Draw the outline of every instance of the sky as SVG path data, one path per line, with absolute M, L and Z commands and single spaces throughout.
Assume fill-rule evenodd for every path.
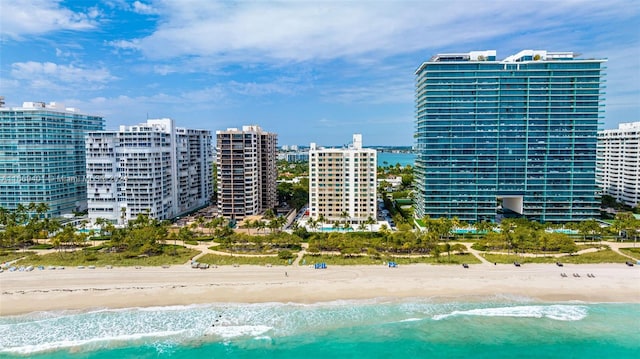
M 308 145 L 311 141 L 328 147 L 349 143 L 353 133 L 362 133 L 364 146 L 385 145 L 409 146 L 413 144 L 415 70 L 436 53 L 497 49 L 499 60 L 525 49 L 578 52 L 585 58 L 607 58 L 605 116 L 602 128 L 616 128 L 619 122 L 640 121 L 640 5 L 637 1 L 601 0 L 457 1 L 250 1 L 244 2 L 201 0 L 105 0 L 83 1 L 31 0 L 0 0 L 0 93 L 9 107 L 21 106 L 24 101 L 58 102 L 86 113 L 104 116 L 107 130 L 143 122 L 148 118 L 173 118 L 178 126 L 214 130 L 255 124 L 278 135 L 279 145 Z

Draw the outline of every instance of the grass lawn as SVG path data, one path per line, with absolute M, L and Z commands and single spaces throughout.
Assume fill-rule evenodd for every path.
M 12 261 L 23 257 L 29 256 L 34 254 L 34 252 L 26 251 L 28 252 L 20 251 L 14 251 L 8 250 L 10 251 L 0 251 L 0 263 Z
M 620 250 L 621 252 L 630 256 L 636 259 L 636 260 L 640 260 L 640 247 L 631 247 L 629 248 L 620 248 Z
M 235 254 L 240 255 L 246 254 L 253 255 L 272 255 L 277 254 L 278 250 L 277 249 L 265 248 L 262 250 L 253 250 L 250 248 L 245 248 L 244 250 L 238 249 L 230 249 L 226 247 L 222 246 L 212 246 L 208 248 L 214 251 L 223 252 L 235 255 Z
M 116 266 L 157 266 L 179 264 L 185 264 L 188 260 L 201 252 L 196 250 L 179 247 L 176 255 L 164 254 L 146 257 L 138 257 L 128 258 L 122 253 L 111 253 L 91 252 L 79 250 L 78 251 L 53 253 L 42 255 L 34 254 L 18 262 L 19 265 L 48 266 L 77 266 L 82 265 L 84 266 L 93 265 L 97 267 L 109 265 Z
M 547 256 L 529 257 L 515 255 L 493 254 L 483 254 L 484 258 L 490 262 L 503 263 L 512 263 L 515 261 L 522 263 L 554 263 L 558 261 L 563 263 L 580 264 L 607 263 L 624 263 L 628 258 L 622 256 L 609 249 L 605 249 L 597 252 L 585 253 L 584 254 L 558 257 Z
M 393 261 L 399 264 L 415 264 L 419 263 L 436 264 L 460 264 L 464 263 L 473 264 L 477 264 L 481 263 L 476 257 L 468 253 L 463 254 L 452 254 L 449 259 L 446 254 L 442 255 L 438 258 L 424 256 L 410 257 L 382 256 L 378 258 L 373 258 L 369 256 L 353 256 L 347 257 L 340 255 L 316 255 L 318 256 L 305 255 L 302 260 L 308 265 L 325 262 L 328 265 L 382 265 L 384 262 Z
M 200 263 L 206 263 L 212 265 L 231 265 L 235 264 L 242 265 L 265 265 L 269 264 L 274 265 L 280 265 L 284 266 L 289 265 L 289 260 L 280 259 L 278 256 L 256 257 L 248 256 L 238 256 L 210 254 L 206 254 L 196 260 Z

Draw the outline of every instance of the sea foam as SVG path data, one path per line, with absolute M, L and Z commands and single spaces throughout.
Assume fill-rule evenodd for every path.
M 495 308 L 482 308 L 467 310 L 458 310 L 445 314 L 434 315 L 431 319 L 440 320 L 458 316 L 475 316 L 498 317 L 511 317 L 534 318 L 545 318 L 562 321 L 576 321 L 584 319 L 587 315 L 589 309 L 585 306 L 569 305 L 531 305 L 529 306 L 497 307 Z

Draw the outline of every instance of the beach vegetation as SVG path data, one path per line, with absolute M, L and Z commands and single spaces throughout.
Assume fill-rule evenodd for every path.
M 209 253 L 198 258 L 198 262 L 213 265 L 290 265 L 290 259 L 282 259 L 277 255 L 267 255 L 259 256 L 255 255 L 251 256 L 222 255 Z
M 308 264 L 321 263 L 323 262 L 329 265 L 385 265 L 390 261 L 399 264 L 460 264 L 464 263 L 471 264 L 477 264 L 482 263 L 477 258 L 469 253 L 458 253 L 454 254 L 449 258 L 445 258 L 433 256 L 422 256 L 418 255 L 410 256 L 399 256 L 383 255 L 373 256 L 368 253 L 361 255 L 354 255 L 346 256 L 338 254 L 330 254 L 325 254 L 311 255 L 305 254 L 301 260 Z
M 559 261 L 563 263 L 580 264 L 609 263 L 624 263 L 629 259 L 621 255 L 608 248 L 597 251 L 579 254 L 570 254 L 561 256 L 541 255 L 528 255 L 506 254 L 484 253 L 481 255 L 490 262 L 499 263 L 511 263 L 515 262 L 524 263 L 554 263 Z
M 488 232 L 480 239 L 473 244 L 471 248 L 482 251 L 505 251 L 509 254 L 528 253 L 573 253 L 579 250 L 579 248 L 571 237 L 566 234 L 553 232 L 547 232 L 539 223 L 518 219 L 504 219 L 500 225 L 500 232 Z
M 28 251 L 8 250 L 0 250 L 0 263 L 4 263 L 9 262 L 35 254 L 35 252 Z
M 26 204 L 19 203 L 15 209 L 10 210 L 0 206 L 0 226 L 2 229 L 0 232 L 0 248 L 26 248 L 47 239 L 54 233 L 59 230 L 61 225 L 59 219 L 51 218 L 46 214 L 50 209 L 48 204 L 44 203 L 32 203 Z
M 285 260 L 293 259 L 294 258 L 294 254 L 291 251 L 287 250 L 280 250 L 278 253 L 278 258 Z
M 21 265 L 44 266 L 76 266 L 85 265 L 104 266 L 108 265 L 115 266 L 159 266 L 166 265 L 183 264 L 189 261 L 189 259 L 200 253 L 199 251 L 179 246 L 175 249 L 173 245 L 160 246 L 161 251 L 152 256 L 142 255 L 133 255 L 129 252 L 106 252 L 91 250 L 81 250 L 69 252 L 52 253 L 39 255 L 35 254 L 30 255 L 17 262 Z
M 632 257 L 637 260 L 640 260 L 640 247 L 632 247 L 630 248 L 621 248 L 619 249 L 620 251 L 621 252 Z
M 223 251 L 231 253 L 258 254 L 277 254 L 280 250 L 285 250 L 297 252 L 301 249 L 301 238 L 294 234 L 290 234 L 285 232 L 280 232 L 276 233 L 271 233 L 267 235 L 250 235 L 243 233 L 235 233 L 223 238 L 219 241 L 219 245 L 210 247 L 210 249 L 218 251 Z

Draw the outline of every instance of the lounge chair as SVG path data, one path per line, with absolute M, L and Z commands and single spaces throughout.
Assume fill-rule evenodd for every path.
M 634 265 L 634 263 L 630 261 L 626 261 L 625 264 L 628 266 L 633 267 Z
M 514 266 L 519 267 L 522 265 L 518 262 L 514 262 Z
M 563 267 L 563 263 L 559 262 L 556 262 L 556 265 L 559 267 Z
M 464 263 L 462 264 L 463 268 L 464 268 L 468 269 L 469 267 L 470 266 L 466 263 Z

